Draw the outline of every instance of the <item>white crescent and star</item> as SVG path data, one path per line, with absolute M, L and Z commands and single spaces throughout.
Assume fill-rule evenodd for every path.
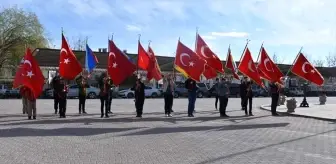
M 248 64 L 248 68 L 251 72 L 255 72 L 255 70 L 253 70 L 252 65 L 253 63 L 251 59 Z
M 190 56 L 186 53 L 182 53 L 180 57 L 180 61 L 183 66 L 187 66 L 183 61 L 183 57 L 185 57 L 185 56 L 189 58 L 190 60 Z
M 65 60 L 64 58 L 64 63 L 66 64 L 70 63 L 70 61 L 67 57 Z
M 114 56 L 115 59 L 116 57 L 116 56 L 114 52 L 109 52 L 109 57 Z M 115 62 L 113 62 L 112 65 L 113 68 L 116 68 L 118 64 Z
M 273 67 L 272 69 L 268 69 L 267 64 L 268 63 L 270 63 L 270 59 L 268 58 L 264 60 L 264 65 L 266 70 L 269 71 L 273 72 Z
M 33 72 L 31 71 L 27 71 L 27 75 L 26 76 L 30 78 L 32 78 L 32 76 L 34 76 Z

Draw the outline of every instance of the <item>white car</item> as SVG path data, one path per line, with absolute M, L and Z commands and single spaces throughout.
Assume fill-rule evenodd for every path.
M 150 87 L 149 86 L 145 86 L 145 96 L 147 97 L 151 97 L 155 98 L 161 96 L 162 93 L 161 92 L 159 89 Z M 119 91 L 119 96 L 123 98 L 134 98 L 134 90 L 132 90 L 131 88 L 129 89 Z
M 88 98 L 93 99 L 98 97 L 100 90 L 97 88 L 87 85 L 86 88 L 86 93 Z M 78 97 L 78 85 L 70 85 L 69 87 L 69 91 L 67 95 L 68 98 L 74 98 Z M 50 97 L 53 97 L 53 89 L 47 91 L 47 95 Z

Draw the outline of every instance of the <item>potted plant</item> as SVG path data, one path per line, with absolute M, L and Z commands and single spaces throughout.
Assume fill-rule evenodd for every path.
M 296 105 L 297 102 L 295 98 L 290 98 L 292 99 L 287 100 L 287 104 L 286 105 L 288 110 L 286 111 L 289 113 L 295 112 L 295 108 L 297 107 L 297 103 Z
M 280 96 L 280 105 L 285 105 L 286 100 L 286 96 L 284 94 L 280 94 L 279 98 Z
M 325 105 L 326 101 L 327 101 L 327 97 L 325 91 L 322 91 L 319 97 L 320 106 L 321 105 Z

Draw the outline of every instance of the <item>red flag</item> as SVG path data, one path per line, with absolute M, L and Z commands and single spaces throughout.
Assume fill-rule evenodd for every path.
M 205 65 L 205 69 L 203 73 L 203 74 L 206 78 L 207 79 L 211 79 L 217 77 L 217 71 L 213 68 L 208 65 Z
M 32 92 L 35 99 L 42 93 L 45 78 L 44 77 L 37 62 L 33 56 L 31 50 L 27 48 L 25 56 L 20 65 L 18 73 L 16 75 L 15 80 L 13 85 L 15 88 L 20 86 L 24 86 L 30 89 Z
M 23 82 L 22 83 L 24 75 L 24 74 L 23 70 L 24 72 L 23 68 L 25 59 L 25 56 L 27 56 L 27 51 L 28 53 L 27 49 L 26 52 L 24 56 L 21 60 L 20 64 L 17 69 L 15 77 L 13 83 L 13 88 L 17 88 L 21 86 Z
M 194 52 L 179 41 L 178 42 L 175 60 L 174 65 L 175 63 L 175 69 L 176 69 L 187 77 L 189 77 L 199 82 L 201 74 L 204 72 L 206 62 L 202 59 Z
M 120 85 L 127 77 L 132 76 L 132 74 L 136 71 L 136 67 L 123 53 L 114 43 L 113 41 L 109 40 L 109 46 L 108 65 L 108 73 L 111 77 L 112 80 L 115 85 Z
M 257 67 L 259 68 L 262 73 L 263 74 L 260 74 L 261 77 L 266 79 L 271 82 L 277 82 L 282 83 L 282 81 L 280 79 L 284 76 L 283 74 L 277 66 L 271 59 L 267 53 L 263 46 L 261 47 L 260 56 L 260 60 Z M 266 77 L 266 78 L 264 77 L 265 75 Z
M 250 52 L 247 46 L 245 50 L 245 51 L 241 60 L 238 67 L 239 71 L 243 74 L 248 77 L 252 80 L 257 84 L 260 86 L 264 87 L 263 83 L 261 79 L 257 69 L 253 60 Z
M 138 43 L 138 54 L 137 63 L 138 67 L 142 69 L 147 71 L 151 70 L 153 65 L 152 66 L 151 60 L 149 56 L 145 50 L 142 46 L 139 40 Z
M 223 66 L 221 61 L 216 54 L 211 51 L 211 50 L 205 42 L 200 36 L 201 35 L 197 34 L 196 41 L 196 52 L 200 57 L 206 61 L 207 61 L 207 65 L 211 67 L 216 71 L 221 72 L 219 73 L 224 73 L 224 71 Z M 203 72 L 206 74 L 210 74 L 213 72 Z M 213 71 L 210 69 L 208 69 L 204 71 Z M 216 74 L 215 78 L 217 76 Z
M 232 73 L 234 78 L 238 80 L 240 80 L 239 75 L 238 77 L 238 72 L 236 64 L 234 60 L 233 59 L 231 52 L 230 47 L 228 49 L 228 53 L 227 55 L 225 67 L 231 70 Z
M 324 81 L 324 79 L 322 75 L 319 72 L 306 58 L 301 52 L 292 67 L 291 72 L 298 76 L 319 86 L 323 85 Z
M 158 80 L 162 79 L 161 71 L 157 61 L 154 53 L 151 47 L 149 45 L 148 48 L 148 53 L 147 53 L 150 57 L 151 61 L 153 64 L 153 69 L 149 70 L 147 74 L 147 79 L 150 80 L 154 78 L 156 81 L 160 81 Z
M 70 48 L 63 34 L 62 35 L 62 46 L 60 54 L 59 71 L 60 76 L 68 80 L 72 80 L 76 78 L 77 74 L 78 76 L 82 71 L 82 67 L 72 50 Z
M 271 78 L 262 71 L 261 70 L 257 65 L 257 70 L 260 76 L 260 78 L 267 80 L 271 82 L 273 82 L 272 78 Z

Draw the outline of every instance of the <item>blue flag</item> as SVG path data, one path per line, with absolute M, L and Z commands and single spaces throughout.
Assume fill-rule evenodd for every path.
M 98 60 L 96 56 L 95 56 L 93 52 L 87 44 L 86 46 L 86 56 L 85 67 L 88 72 L 91 73 L 96 66 L 98 62 Z

